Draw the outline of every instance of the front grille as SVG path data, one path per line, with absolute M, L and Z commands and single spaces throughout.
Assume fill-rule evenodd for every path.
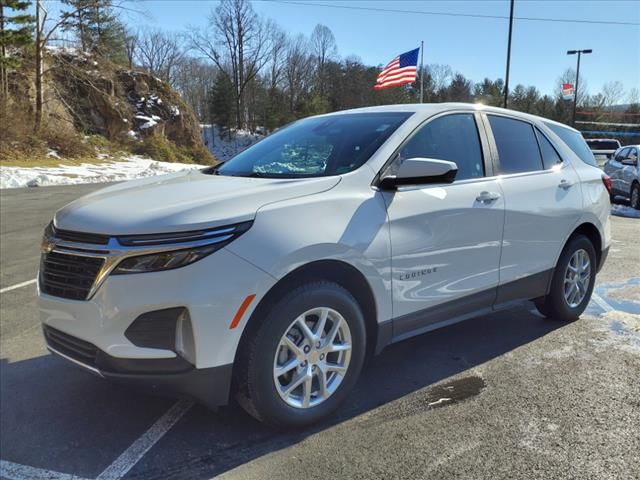
M 102 245 L 107 245 L 109 241 L 109 236 L 105 235 L 96 234 L 79 232 L 64 230 L 57 229 L 53 229 L 53 235 L 58 239 L 78 243 Z
M 44 324 L 43 329 L 44 335 L 48 345 L 55 350 L 73 359 L 90 366 L 95 366 L 98 351 L 97 347 L 90 343 L 67 334 Z
M 76 300 L 86 300 L 104 263 L 104 259 L 56 252 L 51 252 L 42 254 L 40 276 L 40 287 L 42 292 L 54 296 Z

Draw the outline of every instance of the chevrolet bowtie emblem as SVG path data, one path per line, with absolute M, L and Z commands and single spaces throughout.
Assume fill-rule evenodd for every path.
M 41 244 L 41 251 L 44 253 L 49 253 L 54 249 L 56 245 L 53 238 L 44 236 L 42 241 Z

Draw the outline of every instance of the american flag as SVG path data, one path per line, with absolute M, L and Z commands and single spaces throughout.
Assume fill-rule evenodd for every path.
M 374 89 L 381 89 L 416 82 L 417 67 L 419 48 L 401 54 L 392 60 L 379 74 Z

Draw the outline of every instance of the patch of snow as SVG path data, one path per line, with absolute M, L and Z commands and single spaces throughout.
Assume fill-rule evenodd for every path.
M 45 48 L 48 51 L 54 54 L 59 53 L 64 53 L 72 55 L 76 55 L 82 52 L 78 48 L 72 47 L 64 47 L 52 45 L 46 45 Z
M 180 111 L 178 107 L 176 106 L 170 106 L 170 112 L 173 117 L 176 117 L 180 115 Z
M 215 125 L 203 124 L 201 127 L 201 134 L 203 142 L 216 159 L 221 162 L 225 162 L 255 143 L 264 137 L 264 135 L 251 132 L 247 130 L 232 130 L 229 136 L 226 132 L 221 136 L 219 127 Z
M 614 204 L 611 208 L 611 214 L 618 216 L 632 218 L 640 218 L 640 210 L 637 210 L 631 206 L 627 206 L 618 204 Z
M 61 164 L 57 167 L 34 167 L 30 168 L 16 167 L 0 167 L 0 188 L 19 188 L 26 187 L 91 183 L 114 182 L 159 175 L 186 170 L 190 170 L 205 167 L 203 165 L 161 162 L 138 156 L 130 156 L 121 161 L 106 163 L 94 164 L 84 163 L 80 165 L 67 165 Z
M 142 120 L 144 123 L 140 125 L 139 129 L 146 129 L 151 128 L 158 124 L 160 117 L 153 115 L 150 117 L 143 115 L 138 114 L 133 118 L 140 120 Z
M 56 150 L 50 149 L 46 155 L 49 158 L 55 158 L 59 159 L 61 158 Z

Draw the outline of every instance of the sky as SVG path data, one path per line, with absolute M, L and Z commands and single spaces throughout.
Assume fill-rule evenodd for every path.
M 384 65 L 398 54 L 417 47 L 424 40 L 424 63 L 449 64 L 456 71 L 477 82 L 485 78 L 504 78 L 509 20 L 504 19 L 425 15 L 415 11 L 504 16 L 509 16 L 509 0 L 451 0 L 447 1 L 365 0 L 295 0 L 306 5 L 269 0 L 254 0 L 255 11 L 274 20 L 293 36 L 299 33 L 309 35 L 318 22 L 327 26 L 334 32 L 340 56 L 357 55 L 368 65 Z M 567 56 L 568 49 L 593 49 L 593 54 L 581 57 L 581 78 L 585 78 L 589 93 L 597 93 L 606 82 L 617 80 L 622 82 L 627 92 L 633 87 L 640 88 L 640 0 L 619 1 L 615 0 L 515 0 L 510 81 L 511 89 L 519 83 L 536 86 L 542 93 L 553 93 L 560 75 L 568 68 L 575 68 L 576 56 Z M 191 27 L 206 26 L 210 12 L 219 2 L 202 0 L 140 0 L 131 3 L 132 8 L 143 10 L 144 14 L 127 13 L 126 22 L 134 26 L 146 26 L 179 32 Z M 620 25 L 531 21 L 516 17 L 535 17 L 599 21 L 632 22 L 636 25 Z M 402 10 L 411 10 L 415 13 L 401 13 L 345 9 L 337 6 Z

